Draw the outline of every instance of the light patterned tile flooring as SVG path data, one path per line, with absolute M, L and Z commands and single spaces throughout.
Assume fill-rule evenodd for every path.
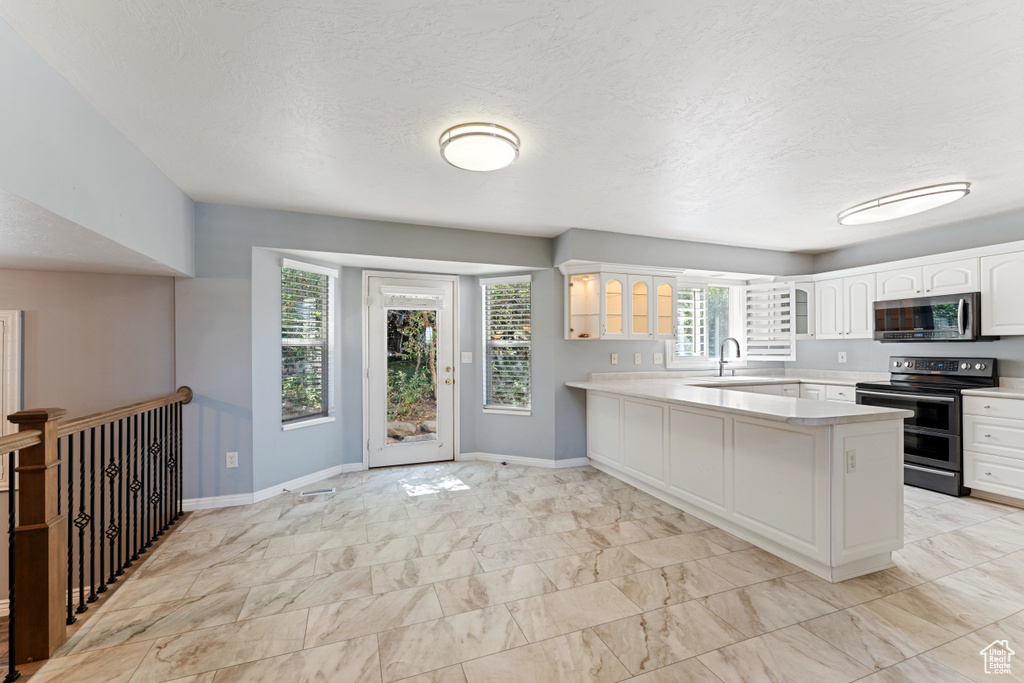
M 192 512 L 31 680 L 212 683 L 290 681 L 479 683 L 504 681 L 787 682 L 866 680 L 873 683 L 986 680 L 979 649 L 998 638 L 1024 649 L 1024 510 L 971 498 L 957 499 L 906 487 L 907 547 L 895 554 L 896 568 L 832 585 L 590 467 L 554 470 L 467 461 L 341 475 L 306 488 L 338 487 L 337 494 L 302 497 L 295 491 L 249 506 Z M 1024 681 L 1024 658 L 1014 679 Z

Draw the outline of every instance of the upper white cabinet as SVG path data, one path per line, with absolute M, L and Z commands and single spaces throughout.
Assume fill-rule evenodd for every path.
M 795 282 L 794 287 L 794 320 L 796 328 L 796 339 L 801 340 L 815 339 L 815 284 L 811 282 Z
M 875 273 L 870 274 L 818 281 L 815 285 L 815 331 L 817 339 L 869 338 L 873 337 L 873 304 L 875 300 Z
M 877 300 L 887 300 L 979 291 L 979 259 L 973 258 L 940 263 L 882 271 L 877 274 Z
M 566 274 L 566 339 L 623 339 L 640 340 L 671 339 L 675 337 L 677 284 L 675 276 L 602 271 L 599 267 L 592 272 L 570 273 Z
M 1021 294 L 1024 290 L 1024 251 L 981 257 L 981 316 L 982 334 L 987 335 L 1024 335 L 1024 298 Z

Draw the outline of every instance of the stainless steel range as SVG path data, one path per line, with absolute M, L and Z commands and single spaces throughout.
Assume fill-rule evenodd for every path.
M 904 421 L 904 482 L 908 484 L 956 496 L 969 495 L 970 489 L 963 487 L 962 426 L 961 391 L 965 389 L 998 386 L 997 363 L 995 358 L 921 357 L 894 356 L 890 358 L 890 381 L 859 383 L 856 387 L 856 402 L 860 404 L 912 410 L 915 416 Z

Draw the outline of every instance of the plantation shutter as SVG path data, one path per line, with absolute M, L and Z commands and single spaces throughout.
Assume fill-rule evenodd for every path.
M 795 339 L 796 333 L 794 317 L 795 292 L 793 283 L 772 283 L 746 286 L 744 292 L 744 311 L 747 360 L 774 361 L 795 361 Z
M 331 271 L 286 260 L 282 268 L 281 283 L 282 402 L 282 422 L 327 415 L 329 408 L 328 394 L 330 329 Z
M 511 278 L 500 278 L 480 280 L 483 287 L 485 368 L 484 379 L 484 407 L 505 410 L 529 410 L 531 403 L 531 281 L 529 276 Z
M 707 289 L 702 286 L 682 286 L 678 288 L 677 301 L 677 333 L 675 347 L 675 355 L 679 357 L 707 357 L 708 333 L 707 306 Z

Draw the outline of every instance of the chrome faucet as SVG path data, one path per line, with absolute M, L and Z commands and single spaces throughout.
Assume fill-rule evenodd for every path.
M 740 345 L 737 339 L 729 337 L 722 341 L 719 351 L 719 377 L 723 375 L 724 366 L 726 363 L 724 356 L 724 351 L 726 344 L 730 341 L 734 342 L 736 349 L 736 358 L 738 359 L 740 355 Z M 735 372 L 733 369 L 733 375 Z

